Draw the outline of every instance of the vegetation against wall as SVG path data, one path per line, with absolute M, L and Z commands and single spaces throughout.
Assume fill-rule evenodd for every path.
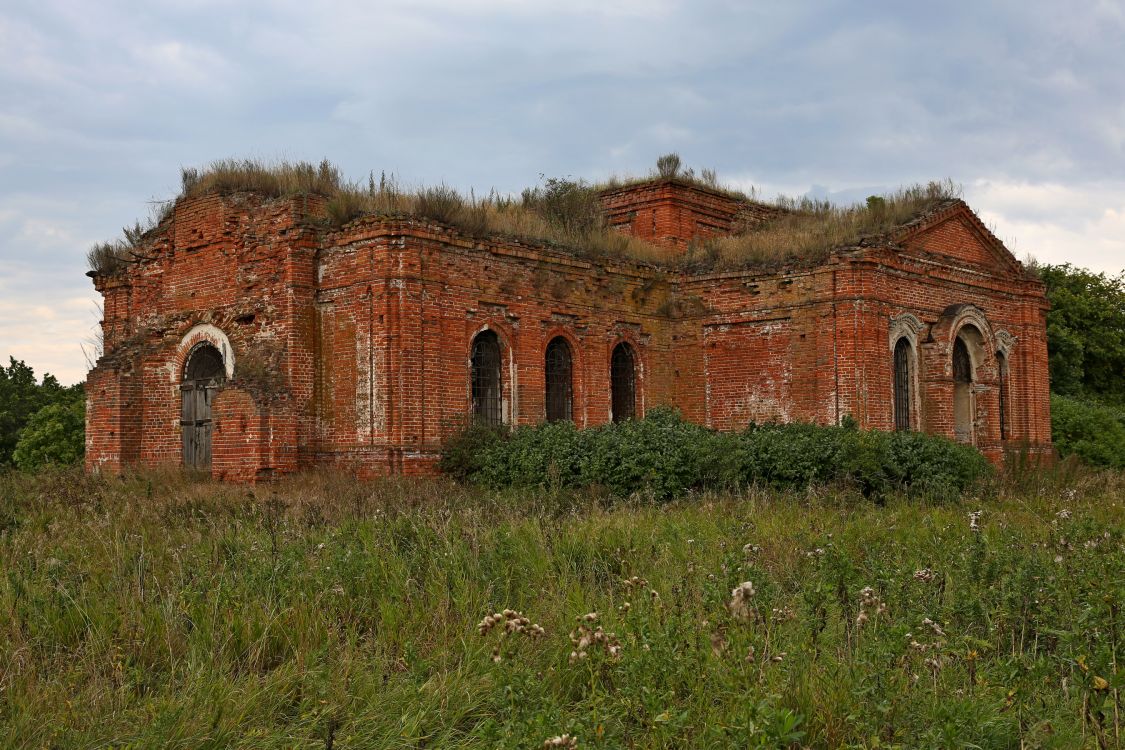
M 989 464 L 975 449 L 938 437 L 915 432 L 892 433 L 804 424 L 756 425 L 737 433 L 716 432 L 684 420 L 670 408 L 655 408 L 642 419 L 579 430 L 567 421 L 520 428 L 510 432 L 476 427 L 448 442 L 441 465 L 445 471 L 491 488 L 522 487 L 601 488 L 620 497 L 642 492 L 664 501 L 692 490 L 734 488 L 756 485 L 798 490 L 827 483 L 854 487 L 869 497 L 881 498 L 893 492 L 951 500 L 992 472 Z
M 603 509 L 586 494 L 521 489 L 497 494 L 435 480 L 360 482 L 327 471 L 256 490 L 187 481 L 175 474 L 140 474 L 121 480 L 57 472 L 0 477 L 0 628 L 0 747 L 536 748 L 568 734 L 580 748 L 853 747 L 1113 747 L 1122 737 L 1115 719 L 1122 687 L 1125 523 L 1121 474 L 1031 477 L 1026 489 L 1000 487 L 994 496 L 938 505 L 892 497 L 880 508 L 825 489 L 708 494 L 655 508 L 640 501 Z

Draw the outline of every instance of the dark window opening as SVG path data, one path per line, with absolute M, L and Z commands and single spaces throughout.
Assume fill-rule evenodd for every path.
M 616 346 L 612 353 L 611 364 L 611 402 L 612 418 L 614 422 L 621 422 L 634 418 L 636 410 L 635 405 L 636 399 L 635 376 L 635 358 L 633 350 L 629 344 L 622 342 Z
M 911 429 L 911 383 L 912 379 L 911 366 L 911 348 L 907 338 L 900 338 L 894 347 L 894 421 L 895 429 L 899 431 L 907 431 Z
M 955 438 L 962 442 L 973 443 L 973 399 L 971 389 L 971 385 L 973 378 L 971 358 L 966 344 L 962 338 L 958 337 L 954 343 L 952 359 L 954 382 L 954 428 Z
M 477 335 L 473 343 L 471 355 L 471 380 L 472 412 L 474 419 L 488 425 L 500 425 L 503 421 L 502 404 L 501 356 L 499 340 L 495 332 L 487 330 Z
M 573 368 L 570 344 L 563 337 L 555 337 L 547 346 L 545 358 L 546 396 L 546 416 L 548 421 L 568 421 L 573 419 Z
M 224 383 L 226 372 L 222 354 L 211 344 L 203 344 L 192 350 L 184 369 L 184 376 L 181 385 L 181 411 L 182 455 L 184 466 L 205 470 L 210 466 L 212 457 L 212 435 L 213 427 L 211 407 L 215 396 Z
M 958 383 L 968 384 L 972 382 L 972 369 L 971 358 L 966 344 L 961 338 L 957 338 L 954 343 L 953 356 L 953 369 L 954 381 Z

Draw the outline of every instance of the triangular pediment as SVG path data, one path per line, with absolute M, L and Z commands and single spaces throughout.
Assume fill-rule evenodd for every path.
M 998 238 L 985 226 L 971 209 L 960 200 L 953 205 L 903 229 L 895 238 L 898 244 L 907 250 L 941 258 L 957 263 L 964 263 L 1000 276 L 1022 276 L 1022 266 Z

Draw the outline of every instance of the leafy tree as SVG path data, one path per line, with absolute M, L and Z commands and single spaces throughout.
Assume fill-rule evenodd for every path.
M 81 386 L 64 387 L 51 374 L 45 374 L 41 383 L 37 383 L 32 367 L 11 357 L 8 367 L 0 366 L 0 467 L 10 466 L 20 433 L 34 415 L 46 406 L 57 403 L 69 404 L 82 399 Z
M 13 454 L 13 463 L 22 470 L 33 471 L 49 464 L 65 465 L 74 463 L 83 457 L 84 451 L 85 408 L 82 400 L 72 399 L 68 402 L 62 401 L 45 406 L 33 415 L 21 432 Z
M 1039 267 L 1040 276 L 1047 286 L 1047 293 L 1051 306 L 1047 319 L 1049 362 L 1052 392 L 1067 395 L 1085 395 L 1119 403 L 1125 400 L 1125 272 L 1113 277 L 1064 264 L 1056 266 L 1048 265 Z

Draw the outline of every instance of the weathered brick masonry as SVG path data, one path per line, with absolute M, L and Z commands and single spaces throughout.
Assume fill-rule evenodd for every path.
M 315 197 L 274 200 L 240 194 L 181 199 L 148 246 L 146 258 L 121 275 L 93 277 L 104 298 L 104 355 L 88 378 L 87 467 L 92 470 L 186 462 L 207 467 L 218 478 L 248 482 L 319 465 L 334 465 L 364 475 L 431 472 L 443 440 L 476 413 L 517 425 L 542 422 L 551 410 L 587 427 L 670 403 L 691 419 L 722 430 L 773 420 L 835 424 L 849 414 L 865 427 L 919 429 L 972 442 L 995 461 L 1008 449 L 1050 453 L 1044 291 L 963 203 L 955 200 L 904 228 L 889 242 L 837 252 L 820 264 L 777 271 L 744 271 L 691 275 L 626 261 L 592 262 L 541 245 L 502 238 L 473 238 L 423 219 L 366 217 L 333 232 L 323 227 L 324 200 Z M 678 253 L 698 238 L 726 234 L 771 219 L 773 208 L 738 201 L 719 192 L 666 179 L 603 193 L 610 224 Z M 565 352 L 563 369 L 547 367 L 550 342 Z

